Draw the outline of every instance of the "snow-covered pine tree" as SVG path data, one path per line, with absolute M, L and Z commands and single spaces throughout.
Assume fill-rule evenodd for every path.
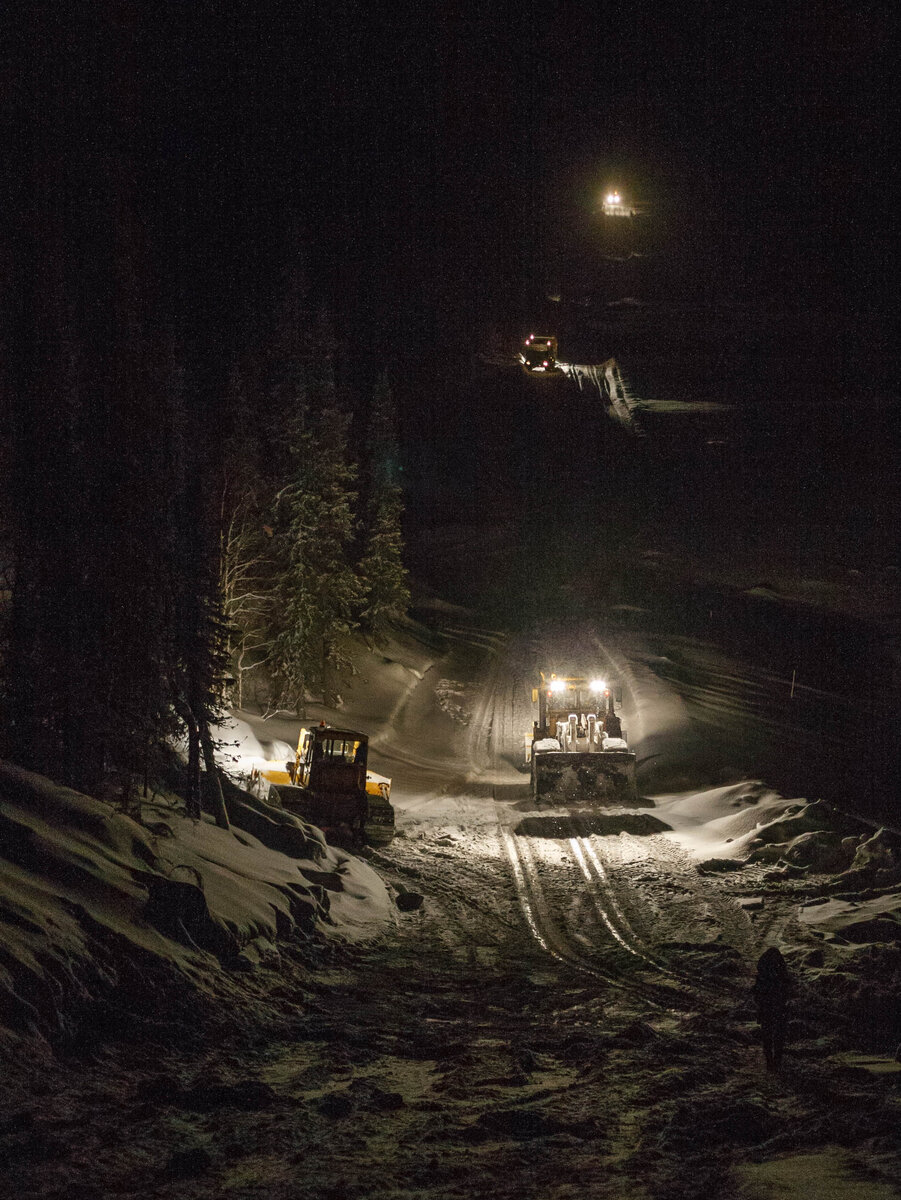
M 219 497 L 219 586 L 223 615 L 228 631 L 230 667 L 235 679 L 235 700 L 239 708 L 244 706 L 249 681 L 264 671 L 271 647 L 271 626 L 272 585 L 277 572 L 274 551 L 271 504 L 283 481 L 274 477 L 273 462 L 260 434 L 256 403 L 260 390 L 259 372 L 252 367 L 246 370 L 233 369 L 229 383 L 226 408 L 228 433 L 223 451 Z
M 361 599 L 361 585 L 348 559 L 354 533 L 355 469 L 348 461 L 347 446 L 348 415 L 335 405 L 318 412 L 299 435 L 293 447 L 297 464 L 292 478 L 276 499 L 274 535 L 285 565 L 278 579 L 271 611 L 275 625 L 270 661 L 272 706 L 300 713 L 309 694 L 321 694 L 325 702 L 330 701 L 334 678 L 349 669 L 343 642 L 355 626 L 354 613 Z
M 221 584 L 225 615 L 232 627 L 232 668 L 239 680 L 255 669 L 268 678 L 268 708 L 300 711 L 310 695 L 328 696 L 349 665 L 343 646 L 361 605 L 362 589 L 352 564 L 356 531 L 356 471 L 349 452 L 349 417 L 337 394 L 335 363 L 338 348 L 329 313 L 311 302 L 302 251 L 289 246 L 281 294 L 265 349 L 233 374 L 228 407 L 230 435 L 221 487 Z
M 236 680 L 236 702 L 241 707 L 248 699 L 247 682 L 259 679 L 258 698 L 263 694 L 269 676 L 274 640 L 285 632 L 279 582 L 291 568 L 290 539 L 277 534 L 277 499 L 296 477 L 299 451 L 307 425 L 309 380 L 313 341 L 303 249 L 289 239 L 278 301 L 258 339 L 259 344 L 231 368 L 222 415 L 225 435 L 219 490 L 220 589 L 224 616 L 229 628 L 232 673 Z
M 365 595 L 361 616 L 362 628 L 376 640 L 383 637 L 388 625 L 405 615 L 410 597 L 407 571 L 403 563 L 403 537 L 401 523 L 403 507 L 394 400 L 387 375 L 383 373 L 376 383 L 369 412 L 365 482 L 364 540 L 360 569 Z
M 269 612 L 270 706 L 300 712 L 310 694 L 320 694 L 326 703 L 333 699 L 334 682 L 351 667 L 343 645 L 354 627 L 363 589 L 350 561 L 356 529 L 356 469 L 349 456 L 349 415 L 337 400 L 334 373 L 335 341 L 327 313 L 321 312 L 303 324 L 295 361 L 281 364 L 279 378 L 284 381 L 286 371 L 294 383 L 294 409 L 285 425 L 290 471 L 272 506 L 272 548 L 276 569 Z

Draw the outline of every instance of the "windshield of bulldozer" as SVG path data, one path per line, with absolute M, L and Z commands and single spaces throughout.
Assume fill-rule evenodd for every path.
M 565 721 L 569 719 L 570 715 L 575 714 L 580 724 L 584 722 L 585 717 L 588 712 L 597 712 L 597 704 L 589 701 L 577 690 L 573 689 L 555 695 L 548 700 L 547 709 L 547 724 L 553 728 L 557 721 Z
M 540 698 L 538 724 L 554 735 L 557 722 L 566 721 L 574 714 L 580 725 L 584 724 L 590 713 L 602 718 L 607 708 L 609 692 L 606 681 L 600 677 L 547 675 L 541 672 L 541 688 L 536 691 L 534 699 Z
M 319 738 L 319 744 L 322 757 L 332 763 L 342 763 L 353 764 L 361 761 L 363 742 L 359 739 L 355 739 L 348 737 Z

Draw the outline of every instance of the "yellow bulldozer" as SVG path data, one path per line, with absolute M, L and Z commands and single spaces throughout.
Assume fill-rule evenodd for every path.
M 386 845 L 393 839 L 395 828 L 394 811 L 389 799 L 391 780 L 368 769 L 368 736 L 357 731 L 332 727 L 323 722 L 317 726 L 301 728 L 294 759 L 283 763 L 264 763 L 255 772 L 271 784 L 270 794 L 282 807 L 323 830 L 328 840 L 353 845 Z

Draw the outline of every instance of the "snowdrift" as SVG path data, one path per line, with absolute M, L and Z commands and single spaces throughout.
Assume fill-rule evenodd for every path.
M 142 804 L 139 821 L 111 806 L 5 762 L 0 765 L 0 1038 L 34 1035 L 52 1043 L 74 1035 L 92 1003 L 115 992 L 137 961 L 148 972 L 176 973 L 195 986 L 214 985 L 223 968 L 248 970 L 275 950 L 278 939 L 321 937 L 355 941 L 381 930 L 394 911 L 383 883 L 365 863 L 324 844 L 319 833 L 294 818 L 230 788 L 231 832 L 217 828 L 210 818 L 189 820 L 175 797 Z
M 26 1037 L 47 1047 L 77 1040 L 113 998 L 130 988 L 147 1013 L 175 1005 L 180 994 L 192 1015 L 197 989 L 232 995 L 231 972 L 252 970 L 294 947 L 303 956 L 310 942 L 353 942 L 375 937 L 397 919 L 398 909 L 379 876 L 363 861 L 326 844 L 320 832 L 241 787 L 258 761 L 292 757 L 299 721 L 286 713 L 264 719 L 229 717 L 216 733 L 232 830 L 220 830 L 209 817 L 189 821 L 177 796 L 155 795 L 135 819 L 103 801 L 75 792 L 8 763 L 0 762 L 0 1052 Z M 396 632 L 376 651 L 361 640 L 351 648 L 356 671 L 337 710 L 312 705 L 307 719 L 350 719 L 377 743 L 393 743 L 410 707 L 416 721 L 426 704 L 420 693 L 434 698 L 433 664 L 448 649 L 441 637 L 414 626 Z

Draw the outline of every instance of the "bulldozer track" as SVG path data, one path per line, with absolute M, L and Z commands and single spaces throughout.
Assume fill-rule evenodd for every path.
M 622 947 L 652 967 L 668 972 L 667 964 L 643 948 L 644 944 L 637 934 L 617 897 L 606 868 L 589 835 L 580 832 L 568 840 L 575 861 L 588 884 L 593 904 L 601 919 Z M 577 817 L 573 823 L 578 830 L 580 823 Z

